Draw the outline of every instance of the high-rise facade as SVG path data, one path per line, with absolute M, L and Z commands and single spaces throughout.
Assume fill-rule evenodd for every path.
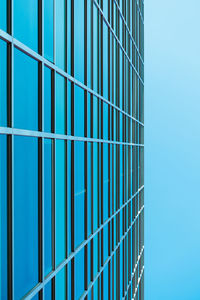
M 143 113 L 144 95 L 144 0 L 0 0 L 0 198 L 1 202 L 0 211 L 1 236 L 0 241 L 0 299 L 57 299 L 144 299 L 144 181 L 143 177 L 144 137 L 144 117 Z

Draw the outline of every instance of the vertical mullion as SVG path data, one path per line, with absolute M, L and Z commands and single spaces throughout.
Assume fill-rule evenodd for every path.
M 55 244 L 56 240 L 55 231 L 56 233 L 55 226 L 56 222 L 55 207 L 55 139 L 53 139 L 52 142 L 52 163 L 51 161 L 52 167 L 52 229 L 51 227 L 52 233 L 52 262 L 53 270 L 55 270 L 56 266 L 55 259 L 56 253 Z M 55 72 L 56 71 L 52 70 L 51 75 L 51 129 L 52 133 L 55 133 Z M 52 300 L 55 300 L 55 277 L 53 277 L 52 280 Z

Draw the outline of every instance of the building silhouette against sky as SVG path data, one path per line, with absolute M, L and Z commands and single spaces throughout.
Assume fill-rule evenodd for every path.
M 0 245 L 1 257 L 0 264 L 1 276 L 0 287 L 1 299 L 57 299 L 143 299 L 144 279 L 144 190 L 143 167 L 144 145 L 144 117 L 143 113 L 144 95 L 144 5 L 143 0 L 53 0 L 0 0 L 0 164 L 1 234 Z

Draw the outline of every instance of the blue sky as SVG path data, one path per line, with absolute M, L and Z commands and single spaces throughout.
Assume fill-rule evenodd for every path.
M 145 0 L 145 300 L 195 300 L 200 299 L 200 19 L 199 15 L 200 9 L 200 0 Z

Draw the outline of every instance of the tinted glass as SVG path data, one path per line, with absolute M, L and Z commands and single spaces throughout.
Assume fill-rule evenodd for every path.
M 0 3 L 0 29 L 4 30 L 5 32 L 7 29 L 7 1 L 5 0 L 1 0 Z
M 4 135 L 0 135 L 0 200 L 1 198 L 0 207 L 0 235 L 1 233 L 0 240 L 0 275 L 1 273 L 0 282 L 0 286 L 1 288 L 0 293 L 1 299 L 7 299 L 7 137 Z
M 0 126 L 7 126 L 7 45 L 4 41 L 0 40 Z
M 55 197 L 56 205 L 56 265 L 57 265 L 63 261 L 65 257 L 66 242 L 65 235 L 65 177 L 65 142 L 61 140 L 56 140 L 56 149 L 55 147 L 56 155 L 56 175 L 55 173 L 56 179 L 56 199 Z
M 14 36 L 29 47 L 35 51 L 38 51 L 38 1 L 36 0 L 13 0 L 14 4 Z
M 49 139 L 45 139 L 44 142 L 44 257 L 45 255 L 44 263 L 45 271 L 44 269 L 45 277 L 52 269 L 52 141 Z
M 14 101 L 14 127 L 17 128 L 36 130 L 38 129 L 38 63 L 33 59 L 23 53 L 16 48 L 14 51 L 14 96 L 15 94 Z
M 51 132 L 51 71 L 49 68 L 45 67 L 44 70 L 44 131 L 47 132 Z
M 56 65 L 61 68 L 64 69 L 65 69 L 65 26 L 65 15 L 66 9 L 65 4 L 65 0 L 57 0 L 55 1 L 56 11 L 56 29 L 55 27 L 56 33 Z
M 84 143 L 82 142 L 75 142 L 75 192 L 74 196 L 75 206 L 75 247 L 77 247 L 84 239 L 84 199 L 85 195 L 84 178 Z
M 56 74 L 56 133 L 65 134 L 66 122 L 66 113 L 65 108 L 66 110 L 65 95 L 65 78 L 58 74 Z
M 15 299 L 21 299 L 25 294 L 37 284 L 38 280 L 38 142 L 36 138 L 16 136 L 14 139 L 14 216 L 14 271 Z
M 77 86 L 75 86 L 75 135 L 78 136 L 84 136 L 84 100 L 84 90 Z
M 53 21 L 53 15 L 54 1 L 52 0 L 44 0 L 44 55 L 48 60 L 53 61 Z

